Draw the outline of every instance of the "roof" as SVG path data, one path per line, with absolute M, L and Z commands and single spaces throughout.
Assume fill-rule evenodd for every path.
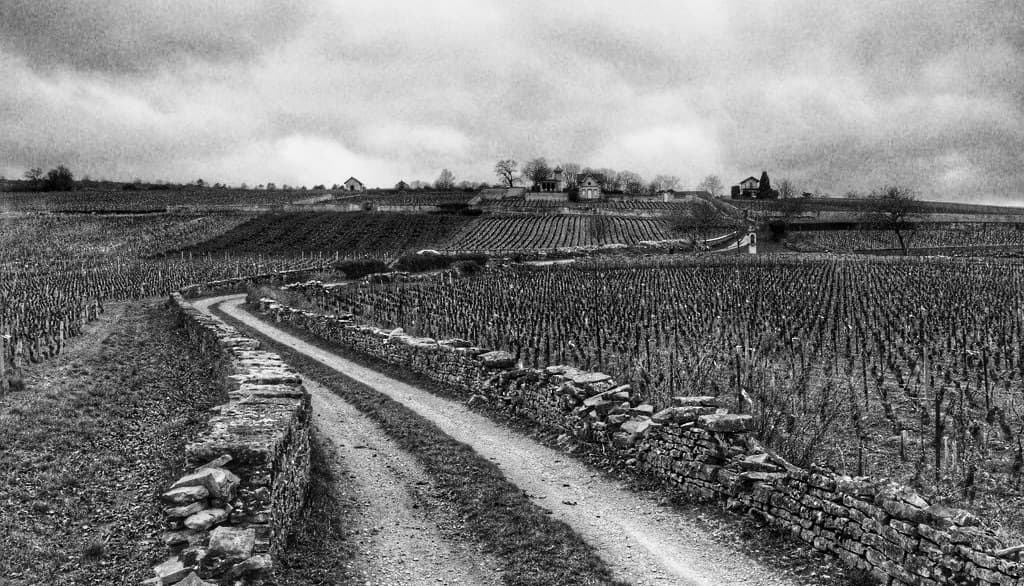
M 752 180 L 759 183 L 759 179 L 752 176 L 749 177 L 740 181 L 739 183 L 744 183 L 748 181 Z
M 353 181 L 357 183 L 362 184 L 362 182 L 354 177 L 351 177 L 344 182 L 346 184 L 348 184 L 349 182 L 353 182 Z

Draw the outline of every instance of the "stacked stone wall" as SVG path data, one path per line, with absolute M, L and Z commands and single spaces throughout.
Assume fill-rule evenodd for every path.
M 324 266 L 268 273 L 207 282 L 190 285 L 180 289 L 178 293 L 185 299 L 224 295 L 236 293 L 244 293 L 250 288 L 261 285 L 281 285 L 309 279 L 328 268 L 325 264 Z
M 274 557 L 283 549 L 290 530 L 305 501 L 310 473 L 310 397 L 297 374 L 278 355 L 261 350 L 258 341 L 245 337 L 219 319 L 204 314 L 189 303 L 181 293 L 172 293 L 169 304 L 192 344 L 219 357 L 217 376 L 227 392 L 228 402 L 214 408 L 210 420 L 185 450 L 187 472 L 161 496 L 166 505 L 167 530 L 162 537 L 173 555 L 155 569 L 151 584 L 215 584 L 256 583 L 266 578 L 272 570 Z M 193 293 L 232 291 L 251 283 L 254 279 L 235 279 L 190 288 Z
M 327 316 L 288 307 L 272 299 L 249 297 L 250 305 L 279 321 L 308 331 L 326 341 L 387 361 L 464 391 L 468 398 L 495 402 L 508 411 L 616 453 L 619 461 L 700 499 L 708 500 L 782 528 L 817 549 L 834 554 L 850 566 L 865 570 L 887 585 L 988 584 L 1023 584 L 1024 571 L 1017 557 L 1021 548 L 1009 547 L 978 519 L 967 512 L 931 503 L 908 488 L 890 482 L 851 477 L 818 468 L 805 469 L 794 466 L 760 445 L 751 433 L 753 421 L 749 415 L 730 414 L 712 397 L 676 397 L 671 405 L 656 406 L 641 403 L 628 385 L 620 385 L 603 373 L 585 372 L 564 365 L 530 370 L 519 367 L 510 354 L 472 346 L 463 340 L 438 340 L 408 336 L 401 331 L 356 324 L 349 316 Z

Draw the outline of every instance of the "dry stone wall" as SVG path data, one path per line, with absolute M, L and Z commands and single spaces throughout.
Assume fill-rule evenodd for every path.
M 245 337 L 218 319 L 204 314 L 187 302 L 181 293 L 173 293 L 169 303 L 193 345 L 220 357 L 218 376 L 227 391 L 228 402 L 217 407 L 204 428 L 186 448 L 186 466 L 190 471 L 171 485 L 163 495 L 168 530 L 162 536 L 173 555 L 155 568 L 150 584 L 215 584 L 258 583 L 271 573 L 274 556 L 282 550 L 293 521 L 305 502 L 310 470 L 310 397 L 297 373 L 275 354 L 260 350 L 258 341 Z M 242 286 L 250 279 L 238 279 L 193 289 L 219 292 Z
M 190 299 L 207 296 L 215 296 L 246 292 L 249 288 L 259 285 L 280 285 L 310 279 L 315 275 L 329 268 L 326 264 L 318 267 L 299 269 L 247 276 L 215 281 L 194 284 L 182 288 L 178 293 L 185 299 Z
M 324 340 L 387 361 L 464 391 L 471 401 L 496 402 L 510 412 L 616 452 L 621 461 L 678 489 L 785 529 L 817 549 L 834 554 L 853 567 L 869 572 L 885 585 L 990 584 L 1024 584 L 1024 571 L 1017 557 L 1021 548 L 1009 547 L 970 513 L 930 503 L 912 490 L 889 482 L 845 476 L 822 469 L 797 468 L 760 445 L 751 433 L 752 421 L 749 415 L 730 414 L 712 397 L 677 397 L 670 406 L 641 404 L 628 385 L 619 385 L 607 375 L 558 365 L 536 370 L 518 367 L 510 353 L 475 347 L 463 340 L 436 340 L 354 323 L 350 316 L 327 316 L 288 307 L 273 299 L 249 297 L 250 304 L 278 321 L 309 331 Z

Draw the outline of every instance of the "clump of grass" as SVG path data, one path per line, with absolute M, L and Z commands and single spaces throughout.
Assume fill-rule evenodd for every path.
M 96 536 L 88 541 L 83 548 L 82 555 L 83 561 L 90 562 L 98 561 L 104 557 L 106 553 L 106 540 L 100 536 Z

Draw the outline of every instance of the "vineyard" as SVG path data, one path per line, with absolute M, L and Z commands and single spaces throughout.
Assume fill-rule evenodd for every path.
M 739 208 L 768 213 L 782 213 L 786 208 L 801 212 L 848 212 L 863 213 L 869 206 L 870 200 L 866 198 L 823 198 L 762 200 L 726 199 L 729 203 Z M 1020 215 L 1024 214 L 1024 209 L 1004 206 L 936 201 L 919 201 L 918 208 L 921 213 L 930 214 L 1004 215 L 1009 214 Z
M 467 225 L 447 242 L 446 249 L 460 250 L 521 251 L 613 244 L 633 244 L 645 240 L 664 240 L 678 237 L 663 219 L 584 215 L 542 215 L 538 216 L 498 216 L 481 218 Z
M 1024 267 L 1018 264 L 956 260 L 711 260 L 647 262 L 641 265 L 611 260 L 558 268 L 515 267 L 490 270 L 476 277 L 342 288 L 312 294 L 309 300 L 330 311 L 352 311 L 360 319 L 431 338 L 460 337 L 485 347 L 507 349 L 528 367 L 562 363 L 603 371 L 630 382 L 655 406 L 669 405 L 672 395 L 716 394 L 734 409 L 756 414 L 761 438 L 798 463 L 819 462 L 846 473 L 894 477 L 952 498 L 976 502 L 994 508 L 1019 531 L 1024 527 L 1019 489 L 1024 459 L 1024 404 L 1020 398 L 1024 369 Z
M 144 191 L 124 190 L 108 190 L 104 191 L 82 190 L 67 192 L 30 192 L 26 193 L 0 192 L 0 211 L 95 212 L 156 212 L 163 211 L 172 206 L 205 205 L 226 206 L 279 205 L 320 193 L 300 190 L 256 190 L 193 188 Z
M 268 261 L 258 257 L 190 256 L 181 252 L 165 258 L 160 253 L 166 248 L 181 247 L 205 240 L 240 223 L 245 218 L 209 216 L 106 216 L 60 215 L 5 218 L 0 221 L 0 366 L 0 371 L 17 380 L 19 366 L 25 361 L 38 361 L 59 354 L 68 338 L 79 334 L 85 324 L 95 318 L 107 302 L 164 295 L 187 284 L 307 266 L 311 264 L 308 259 L 293 258 Z
M 268 214 L 255 217 L 217 237 L 186 249 L 185 253 L 224 255 L 253 255 L 297 257 L 309 255 L 389 258 L 409 250 L 437 247 L 458 229 L 471 221 L 471 217 L 444 214 L 366 213 L 303 213 Z
M 1017 224 L 984 224 L 979 226 L 971 225 L 958 225 L 920 229 L 909 233 L 905 238 L 908 247 L 915 248 L 965 247 L 994 246 L 1024 246 L 1024 226 Z M 801 251 L 844 251 L 883 249 L 898 249 L 900 245 L 893 231 L 875 230 L 836 230 L 834 231 L 800 232 L 791 233 L 788 240 L 792 247 Z

